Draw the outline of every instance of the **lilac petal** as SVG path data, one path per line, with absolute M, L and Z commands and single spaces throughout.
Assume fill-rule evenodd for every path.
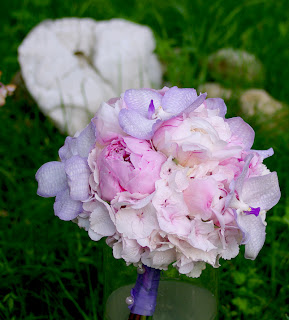
M 82 211 L 82 202 L 73 200 L 70 198 L 68 189 L 58 193 L 56 197 L 56 202 L 55 200 L 54 207 L 55 215 L 59 217 L 62 220 L 68 221 L 73 219 L 77 217 Z
M 194 111 L 196 109 L 205 101 L 207 94 L 208 93 L 202 93 L 204 94 L 200 94 L 200 96 L 190 105 L 184 110 L 186 114 L 190 114 L 189 113 Z
M 77 153 L 77 143 L 76 138 L 75 138 L 68 136 L 65 140 L 65 145 L 60 148 L 58 153 L 61 160 L 63 161 L 68 159 L 74 155 L 78 154 Z
M 246 156 L 245 161 L 241 174 L 234 180 L 230 183 L 230 192 L 227 196 L 226 198 L 225 205 L 226 208 L 229 207 L 231 202 L 235 195 L 235 190 L 240 198 L 241 195 L 243 186 L 245 178 L 247 175 L 249 167 L 249 165 L 253 157 L 253 154 L 250 154 Z
M 254 260 L 263 246 L 265 241 L 265 226 L 260 216 L 257 217 L 253 215 L 247 215 L 239 214 L 238 219 L 237 217 L 237 222 L 241 229 L 245 234 L 245 238 L 242 243 L 245 244 L 245 258 L 248 259 Z
M 111 219 L 110 218 L 109 212 L 105 205 L 99 202 L 98 201 L 98 206 L 94 209 L 90 216 L 89 221 L 90 219 L 90 227 L 93 231 L 99 235 L 104 236 L 111 236 L 115 234 L 116 230 L 115 226 Z
M 96 140 L 95 133 L 95 127 L 91 122 L 80 134 L 76 139 L 76 143 L 78 155 L 79 155 L 82 157 L 88 157 L 89 153 L 94 145 Z
M 63 163 L 57 161 L 53 161 L 44 164 L 43 166 L 39 168 L 37 172 L 35 177 L 38 182 L 38 186 L 37 195 L 44 197 L 53 197 L 57 195 L 57 193 L 67 188 L 67 180 L 65 172 Z
M 139 90 L 131 89 L 124 92 L 124 100 L 129 110 L 134 110 L 141 114 L 143 117 L 147 117 L 148 109 L 152 99 L 154 104 L 157 107 L 161 105 L 161 102 L 162 96 L 158 93 L 149 89 L 141 89 Z
M 273 155 L 274 153 L 273 148 L 269 148 L 268 150 L 252 150 L 250 151 L 255 152 L 259 154 L 259 157 L 260 155 L 262 159 L 263 159 L 267 158 Z
M 143 116 L 141 114 L 134 110 L 122 109 L 119 114 L 119 123 L 123 131 L 132 136 L 139 139 L 146 139 L 148 140 L 152 138 L 153 134 L 153 126 L 156 121 L 157 120 L 150 120 Z
M 219 116 L 224 118 L 226 114 L 227 110 L 226 104 L 225 103 L 223 99 L 219 98 L 210 98 L 206 100 L 205 103 L 208 109 L 212 110 L 219 109 Z
M 79 156 L 74 156 L 65 161 L 65 171 L 67 175 L 68 180 L 68 184 L 70 191 L 70 195 L 73 200 L 77 200 L 82 201 L 87 200 L 89 196 L 89 177 L 91 173 L 88 165 L 87 160 Z
M 170 88 L 165 94 L 162 100 L 162 106 L 165 111 L 176 115 L 182 112 L 194 102 L 198 97 L 195 89 L 186 89 L 188 88 L 181 89 L 175 86 L 175 87 Z
M 242 200 L 250 206 L 255 208 L 259 207 L 263 210 L 269 210 L 278 203 L 281 195 L 279 186 L 278 181 L 277 172 L 272 172 L 272 173 L 262 176 L 249 178 L 249 179 L 245 181 L 242 190 Z
M 232 133 L 232 135 L 238 137 L 238 141 L 239 139 L 243 145 L 245 150 L 249 150 L 252 146 L 254 141 L 255 133 L 251 126 L 245 122 L 242 118 L 238 117 L 232 117 L 234 118 L 225 119 L 228 124 Z

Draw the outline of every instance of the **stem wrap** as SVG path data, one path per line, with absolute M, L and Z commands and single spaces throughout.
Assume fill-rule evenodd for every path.
M 144 265 L 145 271 L 143 274 L 138 274 L 135 286 L 131 291 L 131 295 L 135 301 L 132 305 L 128 306 L 132 313 L 140 315 L 149 316 L 153 315 L 156 305 L 157 295 L 160 276 L 160 270 L 148 267 Z

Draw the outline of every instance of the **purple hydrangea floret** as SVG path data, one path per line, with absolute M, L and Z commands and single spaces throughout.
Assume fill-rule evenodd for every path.
M 93 124 L 89 124 L 77 137 L 67 137 L 64 146 L 60 148 L 59 153 L 60 161 L 54 161 L 46 163 L 41 167 L 39 169 L 36 174 L 36 179 L 38 183 L 38 187 L 37 194 L 43 197 L 56 197 L 54 205 L 54 211 L 56 216 L 63 220 L 71 220 L 75 218 L 83 211 L 82 207 L 82 203 L 89 198 L 89 187 L 87 182 L 89 178 L 90 172 L 87 162 L 88 155 L 95 141 L 95 136 Z
M 123 98 L 127 108 L 122 109 L 119 114 L 119 123 L 124 132 L 138 139 L 151 139 L 154 133 L 160 126 L 162 122 L 174 117 L 186 111 L 187 110 L 192 111 L 202 104 L 206 97 L 206 94 L 202 94 L 198 96 L 195 89 L 187 89 L 189 88 L 180 89 L 175 86 L 167 90 L 163 95 L 155 90 L 147 89 L 136 90 L 132 89 L 126 91 Z

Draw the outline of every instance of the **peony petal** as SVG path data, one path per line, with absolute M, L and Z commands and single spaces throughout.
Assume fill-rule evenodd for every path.
M 58 192 L 62 191 L 67 188 L 67 180 L 65 172 L 63 163 L 56 161 L 52 161 L 54 162 L 49 162 L 40 167 L 37 172 L 35 177 L 38 182 L 38 186 L 37 195 L 44 197 L 52 197 L 56 196 Z
M 190 89 L 186 88 L 182 89 L 176 87 L 176 86 L 171 88 L 165 93 L 165 94 L 162 100 L 162 106 L 165 111 L 172 114 L 176 115 L 182 112 L 194 102 L 197 98 L 198 97 L 195 89 Z M 154 106 L 158 107 L 157 105 Z
M 124 109 L 122 109 L 119 114 L 119 123 L 124 132 L 125 132 L 133 137 L 140 139 L 146 139 L 148 140 L 152 138 L 153 134 L 153 126 L 156 122 L 156 120 L 150 120 L 146 118 L 142 115 L 136 111 L 132 110 Z
M 96 233 L 102 236 L 112 236 L 116 231 L 116 229 L 114 224 L 110 218 L 109 212 L 105 205 L 99 202 L 97 203 L 98 205 L 97 206 L 93 211 L 90 216 L 90 228 Z
M 95 135 L 97 140 L 100 144 L 105 145 L 115 139 L 119 136 L 125 135 L 121 128 L 119 124 L 118 118 L 119 114 L 119 108 L 115 105 L 114 107 L 106 103 L 102 103 L 95 116 L 92 120 L 92 123 L 95 129 Z
M 77 200 L 82 201 L 87 200 L 89 196 L 89 177 L 91 172 L 87 163 L 87 160 L 79 156 L 74 156 L 65 161 L 65 171 L 67 175 L 69 188 L 70 190 L 70 195 L 73 200 Z
M 153 103 L 156 108 L 160 106 L 161 104 L 161 100 L 162 96 L 158 93 L 149 89 L 141 89 L 139 90 L 131 89 L 124 92 L 124 100 L 129 110 L 133 110 L 138 112 L 141 115 L 146 118 L 147 118 L 149 107 L 152 99 Z
M 242 118 L 238 117 L 234 117 L 232 118 L 226 119 L 227 124 L 228 123 L 232 133 L 233 137 L 237 139 L 243 146 L 245 150 L 249 150 L 252 146 L 254 141 L 255 133 L 251 126 L 245 122 Z
M 206 108 L 212 110 L 219 109 L 219 116 L 224 118 L 226 114 L 227 110 L 226 104 L 225 103 L 223 99 L 219 98 L 210 98 L 205 101 Z
M 82 203 L 79 201 L 72 200 L 69 195 L 69 190 L 67 189 L 63 191 L 58 193 L 56 197 L 56 202 L 55 200 L 54 207 L 55 215 L 59 217 L 62 221 L 63 220 L 67 221 L 72 220 L 78 216 L 82 211 Z
M 272 173 L 262 176 L 249 178 L 249 179 L 245 181 L 242 190 L 242 200 L 250 206 L 255 208 L 259 207 L 263 210 L 269 210 L 278 203 L 281 195 L 278 181 L 277 172 L 272 172 Z

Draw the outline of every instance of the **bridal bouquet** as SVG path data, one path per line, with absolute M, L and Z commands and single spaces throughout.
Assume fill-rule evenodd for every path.
M 172 264 L 181 273 L 191 277 L 199 277 L 207 263 L 219 267 L 219 258 L 231 259 L 238 255 L 240 245 L 245 245 L 245 257 L 254 260 L 265 242 L 266 212 L 279 201 L 280 193 L 276 172 L 270 172 L 262 161 L 273 154 L 273 149 L 261 151 L 252 149 L 254 138 L 254 130 L 239 117 L 225 119 L 226 105 L 222 99 L 206 99 L 206 94 L 198 95 L 194 89 L 166 88 L 159 90 L 145 89 L 125 91 L 121 96 L 102 104 L 88 126 L 73 137 L 67 137 L 64 145 L 59 151 L 60 161 L 47 162 L 37 171 L 38 195 L 45 197 L 56 197 L 54 205 L 55 215 L 64 220 L 72 220 L 87 231 L 90 238 L 96 242 L 105 236 L 108 245 L 112 247 L 114 258 L 125 260 L 127 264 L 144 265 L 151 268 L 165 270 Z

